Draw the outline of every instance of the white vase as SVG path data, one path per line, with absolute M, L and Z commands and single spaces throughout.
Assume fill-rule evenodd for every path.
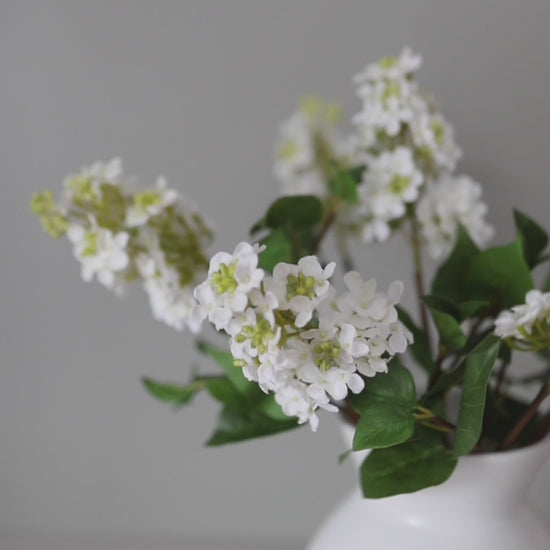
M 550 531 L 525 501 L 527 492 L 540 467 L 550 455 L 550 436 L 543 441 L 523 449 L 462 457 L 453 475 L 446 483 L 414 493 L 379 499 L 364 499 L 357 488 L 338 506 L 315 534 L 305 550 L 432 550 L 550 550 Z M 366 453 L 352 453 L 359 466 Z

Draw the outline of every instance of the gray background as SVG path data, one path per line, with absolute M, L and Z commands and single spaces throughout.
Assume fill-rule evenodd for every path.
M 26 207 L 33 191 L 47 187 L 58 189 L 63 176 L 92 161 L 122 155 L 129 173 L 138 173 L 145 184 L 160 172 L 199 206 L 220 231 L 214 250 L 232 249 L 279 191 L 271 175 L 273 141 L 279 122 L 289 114 L 300 96 L 311 91 L 343 101 L 350 116 L 358 109 L 350 77 L 365 65 L 408 44 L 425 56 L 419 80 L 438 97 L 465 153 L 460 168 L 484 184 L 499 242 L 512 236 L 510 208 L 514 205 L 541 220 L 548 220 L 548 165 L 550 122 L 550 3 L 546 0 L 376 1 L 158 1 L 20 2 L 0 1 L 1 236 L 0 532 L 23 530 L 73 533 L 278 538 L 301 542 L 354 482 L 351 465 L 336 466 L 336 456 L 343 450 L 334 419 L 325 413 L 317 435 L 306 430 L 232 447 L 205 450 L 202 445 L 215 421 L 216 405 L 199 397 L 193 407 L 177 414 L 146 396 L 137 379 L 145 374 L 168 380 L 184 380 L 196 359 L 190 338 L 153 321 L 140 289 L 121 302 L 95 284 L 83 285 L 67 242 L 50 242 Z M 364 272 L 386 283 L 400 277 L 410 286 L 408 252 L 399 239 L 383 249 L 353 249 Z M 532 498 L 550 522 L 550 466 L 546 464 Z

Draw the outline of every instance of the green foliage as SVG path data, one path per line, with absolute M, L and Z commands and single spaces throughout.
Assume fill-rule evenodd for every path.
M 472 260 L 479 254 L 479 249 L 471 239 L 463 227 L 459 227 L 456 243 L 453 250 L 447 259 L 439 268 L 432 284 L 432 293 L 441 298 L 445 298 L 453 302 L 458 303 L 469 299 L 466 292 L 464 274 Z
M 356 204 L 358 200 L 357 186 L 361 183 L 364 170 L 363 166 L 351 169 L 343 169 L 334 164 L 333 168 L 334 174 L 329 183 L 329 187 L 331 194 L 335 197 L 340 198 L 351 204 Z
M 493 366 L 498 356 L 500 344 L 500 339 L 493 335 L 489 335 L 466 357 L 465 362 L 460 409 L 454 443 L 454 455 L 459 456 L 467 454 L 471 451 L 479 440 L 482 431 L 483 417 L 487 388 Z
M 468 293 L 466 299 L 489 300 L 500 309 L 506 309 L 523 302 L 528 291 L 535 288 L 529 267 L 526 263 L 520 237 L 509 245 L 501 247 L 494 247 L 481 252 L 472 259 L 465 272 L 465 283 Z
M 408 350 L 416 361 L 419 366 L 422 367 L 431 376 L 435 369 L 435 364 L 432 357 L 427 336 L 423 330 L 415 324 L 411 317 L 405 309 L 398 306 L 397 309 L 400 320 L 412 334 L 414 339 L 413 343 L 409 345 Z
M 225 374 L 237 391 L 243 394 L 247 394 L 254 386 L 246 379 L 242 373 L 242 369 L 238 368 L 234 364 L 233 358 L 230 352 L 217 349 L 206 342 L 201 341 L 197 343 L 197 347 L 200 352 L 212 358 Z
M 291 241 L 289 237 L 289 232 L 282 228 L 278 228 L 259 241 L 261 245 L 266 245 L 266 249 L 259 255 L 259 266 L 267 272 L 271 273 L 276 265 L 281 262 L 288 263 L 292 262 L 293 258 L 293 253 Z
M 216 429 L 206 444 L 209 446 L 219 446 L 224 444 L 244 441 L 249 439 L 271 435 L 292 429 L 298 426 L 297 419 L 286 417 L 286 420 L 276 420 L 260 413 L 256 410 L 236 410 L 229 407 L 224 407 L 220 413 L 218 419 Z
M 430 310 L 440 338 L 440 345 L 451 350 L 458 350 L 463 348 L 466 344 L 467 338 L 460 326 L 459 320 L 461 316 L 460 308 L 454 305 L 451 301 L 433 296 L 424 296 L 423 300 Z
M 277 199 L 269 208 L 265 217 L 265 223 L 268 228 L 275 229 L 289 224 L 296 228 L 312 227 L 321 222 L 323 215 L 323 204 L 317 197 L 310 195 L 287 196 Z
M 364 496 L 368 498 L 382 498 L 398 494 L 415 492 L 424 488 L 441 484 L 448 479 L 456 467 L 457 459 L 453 457 L 445 447 L 442 435 L 421 426 L 417 426 L 414 435 L 407 441 L 391 447 L 373 450 L 364 461 L 361 468 L 361 483 Z
M 252 236 L 262 231 L 268 231 L 267 235 L 260 239 L 258 243 L 266 245 L 266 249 L 260 256 L 260 267 L 271 273 L 275 265 L 280 262 L 295 263 L 302 257 L 314 253 L 318 227 L 323 220 L 324 212 L 323 204 L 317 197 L 310 195 L 281 197 L 271 204 L 266 213 L 260 220 L 253 225 L 250 231 Z
M 296 419 L 287 417 L 275 400 L 273 394 L 266 394 L 261 391 L 257 384 L 249 382 L 242 373 L 242 369 L 234 365 L 233 357 L 229 351 L 219 350 L 202 341 L 199 345 L 199 350 L 212 358 L 224 372 L 226 376 L 206 379 L 201 379 L 210 394 L 224 405 L 219 415 L 216 429 L 206 445 L 212 446 L 241 441 L 252 438 L 265 436 L 296 428 L 298 424 Z
M 526 215 L 517 210 L 514 210 L 514 219 L 517 231 L 521 241 L 525 259 L 529 267 L 533 269 L 541 260 L 541 255 L 545 249 L 548 243 L 548 234 L 544 229 Z
M 177 408 L 189 403 L 196 393 L 202 389 L 200 384 L 193 383 L 184 386 L 167 383 L 163 383 L 155 381 L 149 378 L 142 378 L 142 382 L 147 390 L 152 396 L 161 401 L 172 404 Z
M 353 442 L 353 450 L 359 450 L 369 448 L 387 447 L 405 441 L 413 435 L 415 422 L 413 414 L 416 404 L 416 393 L 414 381 L 409 371 L 396 361 L 392 361 L 387 374 L 381 374 L 371 379 L 366 379 L 365 388 L 361 394 L 352 396 L 351 401 L 354 407 L 360 415 Z
M 426 302 L 430 309 L 451 315 L 458 321 L 486 309 L 501 310 L 523 302 L 526 294 L 534 285 L 522 243 L 525 237 L 520 236 L 509 245 L 490 248 L 481 252 L 470 238 L 464 229 L 460 228 L 456 244 L 451 254 L 438 270 L 432 285 L 432 297 Z M 527 217 L 518 217 L 523 231 L 539 235 L 537 245 L 529 248 L 528 257 L 538 255 L 543 240 L 534 222 L 527 223 Z

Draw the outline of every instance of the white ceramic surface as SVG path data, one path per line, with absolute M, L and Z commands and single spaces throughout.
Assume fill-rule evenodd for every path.
M 316 533 L 308 545 L 306 550 L 363 550 L 374 548 L 388 550 L 398 549 L 415 550 L 443 549 L 448 550 L 550 550 L 550 531 L 526 503 L 526 494 L 540 467 L 550 455 L 550 436 L 543 441 L 529 448 L 499 453 L 462 457 L 453 475 L 445 484 L 415 493 L 374 500 L 362 498 L 358 488 L 341 502 Z M 354 458 L 360 463 L 365 453 L 354 453 Z M 351 442 L 350 429 L 345 435 Z

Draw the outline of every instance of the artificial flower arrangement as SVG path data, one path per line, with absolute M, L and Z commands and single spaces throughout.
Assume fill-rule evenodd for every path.
M 354 426 L 353 450 L 371 449 L 360 470 L 363 495 L 374 498 L 416 491 L 446 481 L 462 455 L 506 450 L 541 440 L 550 429 L 550 416 L 541 406 L 550 391 L 550 292 L 535 289 L 531 271 L 550 258 L 544 251 L 549 240 L 545 231 L 523 213 L 513 212 L 518 235 L 510 245 L 486 248 L 494 231 L 485 220 L 487 210 L 479 183 L 454 171 L 461 153 L 454 140 L 453 129 L 414 78 L 422 59 L 408 49 L 368 66 L 354 78 L 363 107 L 353 119 L 355 133 L 345 138 L 336 129 L 341 117 L 339 106 L 314 98 L 306 99 L 280 129 L 274 171 L 282 186 L 282 194 L 251 227 L 251 242 L 240 242 L 231 253 L 206 254 L 213 233 L 198 211 L 161 178 L 152 189 L 140 190 L 132 179 L 125 177 L 119 160 L 96 164 L 66 179 L 59 201 L 48 191 L 36 194 L 31 205 L 49 235 L 69 238 L 86 282 L 95 279 L 119 295 L 134 281 L 140 282 L 148 295 L 154 317 L 175 329 L 199 333 L 206 321 L 227 336 L 227 349 L 217 349 L 201 339 L 199 349 L 219 365 L 221 374 L 207 377 L 195 372 L 185 384 L 168 384 L 148 378 L 143 382 L 152 395 L 179 408 L 203 390 L 222 404 L 217 425 L 207 445 L 221 445 L 293 429 L 306 423 L 315 432 L 321 411 L 337 413 Z M 353 238 L 368 243 L 387 241 L 400 232 L 410 244 L 419 313 L 418 320 L 398 305 L 404 286 L 397 281 L 381 292 L 373 279 L 364 279 L 354 268 L 346 243 Z M 320 247 L 331 230 L 336 236 L 344 290 L 337 291 L 331 280 L 337 264 L 325 260 Z M 543 359 L 537 372 L 525 377 L 510 370 L 514 353 L 536 353 Z M 425 286 L 423 265 L 426 255 L 441 262 L 430 287 Z M 526 404 L 517 398 L 517 387 L 537 386 L 534 399 Z M 458 412 L 448 409 L 449 394 L 459 395 Z

